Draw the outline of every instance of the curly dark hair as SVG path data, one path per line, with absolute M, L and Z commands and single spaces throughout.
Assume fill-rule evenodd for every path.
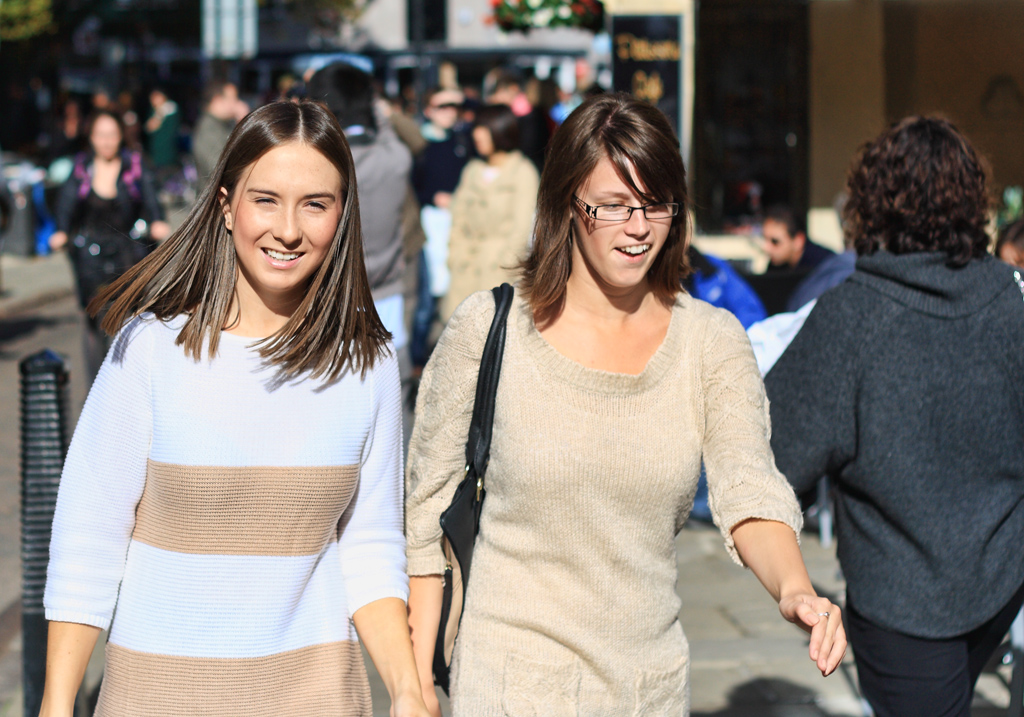
M 947 252 L 950 265 L 961 266 L 985 254 L 990 241 L 986 231 L 990 203 L 982 161 L 966 137 L 949 121 L 941 118 L 913 116 L 899 121 L 861 149 L 850 171 L 847 186 L 849 198 L 843 213 L 845 231 L 859 255 L 872 254 L 882 248 L 894 254 L 934 251 Z

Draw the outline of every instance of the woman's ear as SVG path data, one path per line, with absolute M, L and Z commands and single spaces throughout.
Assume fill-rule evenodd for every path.
M 227 189 L 221 187 L 219 191 L 218 196 L 221 206 L 225 227 L 229 233 L 232 231 L 232 216 Z

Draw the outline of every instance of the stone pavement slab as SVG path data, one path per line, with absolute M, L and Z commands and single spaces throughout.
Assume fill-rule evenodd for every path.
M 74 291 L 74 280 L 70 264 L 64 251 L 44 257 L 24 257 L 0 253 L 0 318 L 7 317 L 26 312 L 58 299 L 72 295 Z

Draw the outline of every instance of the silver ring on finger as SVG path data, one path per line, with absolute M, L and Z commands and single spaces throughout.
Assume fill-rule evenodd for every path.
M 818 616 L 829 617 L 830 613 L 828 612 L 820 612 L 822 613 L 817 613 Z

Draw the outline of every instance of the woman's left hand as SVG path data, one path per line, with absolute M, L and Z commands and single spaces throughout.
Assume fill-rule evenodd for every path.
M 785 619 L 799 626 L 810 634 L 809 655 L 825 677 L 831 674 L 841 662 L 846 652 L 847 640 L 842 621 L 841 609 L 829 600 L 811 593 L 799 593 L 782 598 L 779 603 L 779 609 Z

